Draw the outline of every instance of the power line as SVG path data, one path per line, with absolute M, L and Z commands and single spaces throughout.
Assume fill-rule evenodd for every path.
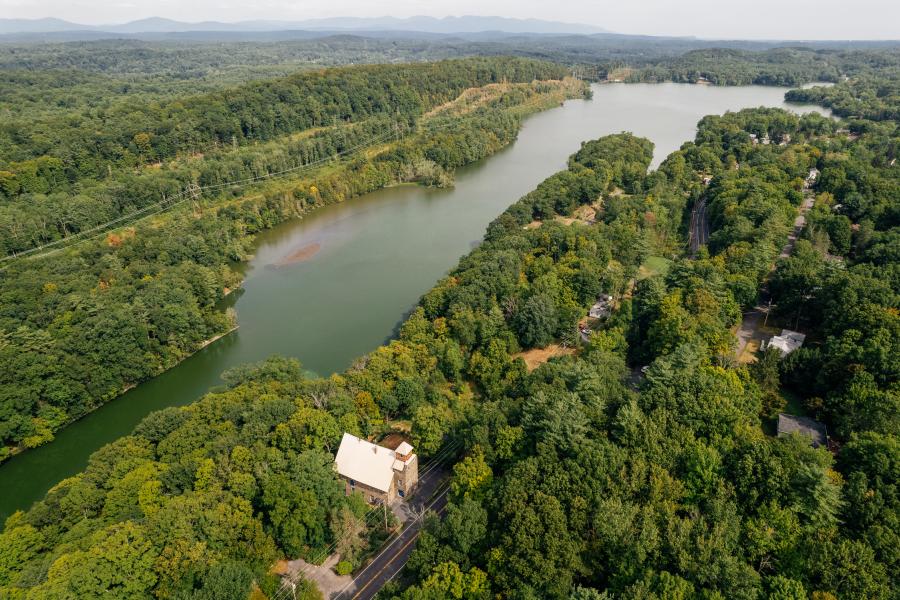
M 424 465 L 425 469 L 418 474 L 418 479 L 421 480 L 440 466 L 455 451 L 459 449 L 460 441 L 454 441 L 447 444 Z M 318 553 L 317 558 L 306 562 L 314 564 L 327 558 L 336 547 L 338 542 L 336 539 L 330 546 Z M 370 516 L 376 512 L 381 510 L 383 506 L 378 506 L 371 508 L 361 519 L 367 523 Z
M 382 141 L 393 136 L 399 138 L 401 131 L 401 123 L 397 121 L 383 133 L 333 155 L 294 167 L 263 175 L 204 186 L 189 184 L 186 189 L 170 197 L 165 197 L 160 201 L 77 233 L 18 252 L 0 258 L 0 264 L 25 258 L 40 258 L 49 256 L 60 250 L 74 248 L 84 242 L 97 238 L 112 226 L 135 217 L 140 217 L 128 223 L 135 224 L 168 209 L 176 207 L 197 196 L 200 192 L 232 187 L 237 187 L 309 169 L 353 153 L 360 149 Z M 444 123 L 435 125 L 419 122 L 415 124 L 416 129 L 427 129 L 429 134 L 460 124 L 459 121 L 452 120 Z M 522 103 L 519 107 L 537 106 L 540 102 L 540 98 L 534 98 Z M 5 271 L 7 267 L 1 267 L 0 271 Z M 44 252 L 48 247 L 53 250 Z
M 410 521 L 410 524 L 415 523 L 423 519 L 427 513 L 428 509 L 435 505 L 449 490 L 449 486 L 442 486 L 440 493 L 435 496 L 428 505 L 425 510 Z M 357 580 L 354 578 L 338 592 L 336 598 L 340 598 L 350 587 Z M 389 549 L 389 543 L 376 557 L 376 559 Z M 374 561 L 368 565 L 374 564 Z
M 177 194 L 117 218 L 83 231 L 0 258 L 1 263 L 29 257 L 38 258 L 51 255 L 57 251 L 74 247 L 83 242 L 96 238 L 112 226 L 127 220 L 140 216 L 134 223 L 198 197 L 199 193 L 229 187 L 236 187 L 310 169 L 355 152 L 361 148 L 370 146 L 395 135 L 395 130 L 391 129 L 385 132 L 333 155 L 287 169 L 267 174 L 223 183 L 200 186 L 193 184 Z M 52 246 L 54 250 L 42 252 Z
M 424 464 L 425 468 L 419 475 L 420 480 L 439 467 L 461 447 L 461 440 L 450 441 Z M 316 566 L 316 562 L 320 562 L 329 556 L 336 547 L 339 540 L 335 540 L 330 546 L 318 553 L 316 558 L 306 562 L 307 566 L 302 568 L 297 574 L 306 577 L 310 574 L 312 568 Z M 284 585 L 276 593 L 271 600 L 285 600 L 291 597 L 293 590 L 291 586 L 294 582 L 293 578 L 288 576 Z M 361 518 L 368 527 L 368 520 L 375 513 L 386 509 L 386 505 L 380 505 L 372 508 Z M 422 518 L 424 513 L 412 519 L 412 524 Z M 429 506 L 433 505 L 433 501 Z

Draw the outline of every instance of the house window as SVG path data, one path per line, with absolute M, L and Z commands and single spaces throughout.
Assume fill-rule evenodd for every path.
M 350 479 L 349 482 L 351 487 L 355 487 L 355 483 L 356 483 L 354 480 Z

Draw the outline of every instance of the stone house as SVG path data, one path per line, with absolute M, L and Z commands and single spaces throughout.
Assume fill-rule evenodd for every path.
M 391 503 L 412 493 L 418 484 L 418 459 L 409 443 L 403 442 L 394 450 L 377 445 L 348 433 L 344 434 L 335 459 L 334 468 L 345 483 L 345 493 L 349 495 L 355 492 L 361 492 L 370 504 Z

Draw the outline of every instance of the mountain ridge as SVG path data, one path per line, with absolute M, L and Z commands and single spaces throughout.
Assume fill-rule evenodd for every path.
M 57 18 L 25 19 L 0 18 L 0 34 L 47 33 L 86 31 L 123 34 L 144 33 L 168 33 L 201 31 L 250 32 L 305 30 L 355 31 L 370 30 L 420 31 L 430 33 L 470 33 L 488 31 L 500 31 L 508 33 L 559 33 L 582 34 L 609 33 L 606 29 L 591 25 L 532 19 L 523 19 L 493 16 L 463 15 L 465 16 L 441 17 L 417 16 L 405 18 L 391 17 L 338 17 L 298 20 L 248 20 L 228 23 L 216 21 L 187 22 L 158 17 L 151 17 L 118 24 L 92 25 L 76 23 Z

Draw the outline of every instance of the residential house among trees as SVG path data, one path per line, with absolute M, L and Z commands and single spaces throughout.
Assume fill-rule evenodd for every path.
M 825 446 L 827 442 L 827 433 L 826 426 L 821 422 L 805 417 L 780 413 L 778 416 L 777 432 L 779 437 L 793 433 L 797 433 L 809 437 L 813 447 Z
M 597 302 L 593 305 L 591 307 L 589 311 L 589 317 L 597 319 L 608 317 L 611 312 L 612 306 L 612 296 L 604 294 L 604 295 L 599 296 Z
M 344 434 L 335 459 L 335 469 L 345 482 L 345 492 L 348 496 L 357 490 L 363 494 L 367 502 L 374 504 L 391 503 L 410 494 L 418 484 L 418 459 L 409 443 L 403 442 L 394 450 L 380 446 L 359 438 L 348 433 Z
M 763 348 L 773 347 L 778 349 L 781 353 L 783 357 L 801 347 L 805 340 L 806 335 L 794 331 L 783 329 L 781 335 L 773 336 Z

